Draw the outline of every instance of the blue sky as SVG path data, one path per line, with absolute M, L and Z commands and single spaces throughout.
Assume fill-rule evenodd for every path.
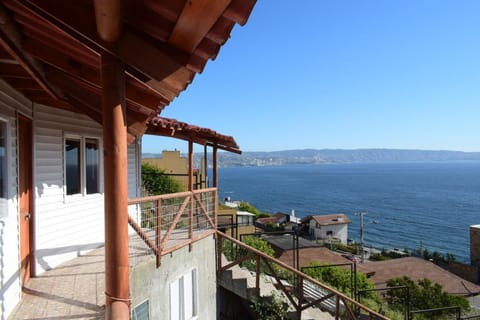
M 304 148 L 340 148 L 344 149 L 375 148 L 480 151 L 480 22 L 478 16 L 480 1 L 455 0 L 348 0 L 259 0 L 256 5 L 245 27 L 235 26 L 230 39 L 221 49 L 217 59 L 208 63 L 203 73 L 196 76 L 192 84 L 163 111 L 161 115 L 215 130 L 221 133 L 234 136 L 243 151 L 271 151 Z M 143 140 L 143 152 L 160 152 L 165 149 L 187 150 L 187 142 L 171 139 L 145 136 Z

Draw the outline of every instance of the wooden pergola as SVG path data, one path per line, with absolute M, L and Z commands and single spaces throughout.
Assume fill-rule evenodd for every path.
M 128 241 L 127 144 L 147 132 L 160 135 L 167 120 L 158 120 L 157 116 L 193 79 L 195 75 L 203 70 L 207 61 L 216 57 L 222 44 L 227 40 L 235 24 L 245 25 L 256 0 L 177 0 L 161 1 L 139 0 L 77 0 L 73 1 L 53 0 L 0 0 L 0 77 L 33 102 L 85 114 L 103 126 L 104 151 L 104 177 L 105 211 L 106 319 L 129 319 L 129 285 Z M 233 151 L 239 149 L 233 139 L 187 126 L 179 125 L 184 129 L 175 131 L 179 138 Z

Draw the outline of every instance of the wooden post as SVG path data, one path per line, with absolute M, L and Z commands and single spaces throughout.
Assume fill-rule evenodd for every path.
M 216 146 L 214 146 L 213 149 L 213 187 L 218 189 L 218 157 L 217 159 L 218 154 L 218 150 Z
M 154 202 L 156 206 L 156 211 L 155 209 L 156 215 L 155 220 L 156 224 L 155 231 L 156 235 L 155 236 L 155 244 L 158 252 L 156 256 L 157 268 L 160 267 L 161 261 L 161 253 L 163 249 L 163 247 L 161 243 L 161 226 L 162 206 L 162 200 L 160 199 Z
M 193 239 L 193 215 L 194 209 L 195 199 L 193 195 L 193 142 L 189 140 L 188 149 L 188 165 L 189 183 L 188 190 L 191 192 L 190 197 L 189 224 L 189 239 Z
M 102 98 L 103 120 L 104 162 L 105 239 L 105 284 L 106 302 L 105 319 L 129 319 L 130 315 L 129 261 L 128 252 L 128 202 L 127 159 L 127 137 L 124 66 L 119 60 L 109 54 L 103 53 L 101 59 L 101 70 L 103 93 Z

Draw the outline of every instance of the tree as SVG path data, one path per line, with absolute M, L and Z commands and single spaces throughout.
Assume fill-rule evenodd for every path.
M 342 292 L 346 294 L 350 294 L 352 289 L 352 275 L 350 269 L 341 268 L 333 266 L 326 265 L 322 265 L 316 261 L 312 261 L 306 266 L 315 268 L 306 268 L 304 272 L 308 275 L 314 278 L 319 281 L 331 286 Z M 368 279 L 366 275 L 360 272 L 357 272 L 357 289 L 360 290 L 373 289 L 374 287 L 373 283 Z
M 405 286 L 409 287 L 410 293 L 410 306 L 412 310 L 417 310 L 450 307 L 458 306 L 463 310 L 467 312 L 470 308 L 469 302 L 464 297 L 451 295 L 443 291 L 442 286 L 436 283 L 434 284 L 428 279 L 418 280 L 416 283 L 408 277 L 391 279 L 387 281 L 387 287 L 401 286 Z M 392 309 L 401 311 L 405 303 L 403 293 L 397 290 L 388 290 L 386 298 L 387 302 Z M 437 318 L 452 312 L 451 310 L 449 311 L 438 311 L 438 312 L 429 314 L 429 315 Z
M 170 177 L 164 173 L 164 171 L 150 164 L 146 163 L 142 163 L 142 181 L 143 189 L 150 195 L 159 195 L 163 194 L 180 192 L 181 190 L 180 185 L 174 180 Z

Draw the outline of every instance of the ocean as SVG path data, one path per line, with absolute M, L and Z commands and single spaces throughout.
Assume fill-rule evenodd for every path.
M 354 213 L 367 212 L 364 218 L 365 232 L 364 237 L 366 245 L 378 248 L 419 249 L 419 247 L 444 254 L 451 253 L 460 262 L 469 262 L 470 249 L 469 226 L 473 224 L 480 224 L 480 161 L 454 161 L 446 162 L 370 163 L 274 166 L 270 167 L 232 167 L 219 169 L 219 197 L 249 202 L 263 212 L 271 213 L 280 212 L 289 213 L 294 210 L 297 217 L 336 213 L 344 213 L 353 221 L 349 226 L 349 238 L 359 242 L 360 238 L 360 217 Z

